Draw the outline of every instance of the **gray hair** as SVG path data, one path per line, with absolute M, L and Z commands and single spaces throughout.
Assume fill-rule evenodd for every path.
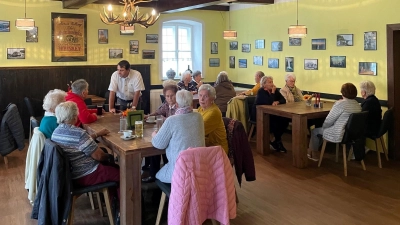
M 361 91 L 365 91 L 366 92 L 366 96 L 374 95 L 375 93 L 376 88 L 375 87 L 374 83 L 370 81 L 363 81 L 360 83 L 360 87 Z
M 193 79 L 198 76 L 201 76 L 201 72 L 197 70 L 198 71 L 195 71 L 192 75 Z
M 264 72 L 260 71 L 257 71 L 256 74 L 259 75 L 257 76 L 261 78 L 265 76 Z
M 75 81 L 74 81 L 71 85 L 72 92 L 76 94 L 81 95 L 84 90 L 88 89 L 88 85 L 89 86 L 87 82 L 85 82 L 87 81 L 83 79 L 79 79 Z
M 260 81 L 260 86 L 263 87 L 263 86 L 267 81 L 269 79 L 273 80 L 273 77 L 271 76 L 263 76 Z
M 225 71 L 221 71 L 218 75 L 216 80 L 215 85 L 216 86 L 221 83 L 224 82 L 230 81 L 228 77 L 228 73 Z
M 179 108 L 188 107 L 188 106 L 192 106 L 193 98 L 193 94 L 190 92 L 186 90 L 181 90 L 176 93 L 176 101 L 178 104 Z
M 58 89 L 54 89 L 49 91 L 44 98 L 42 107 L 43 107 L 44 110 L 48 112 L 54 112 L 57 105 L 61 103 L 61 102 L 65 102 L 65 98 L 66 94 L 67 93 L 62 90 Z
M 191 76 L 191 71 L 187 70 L 182 74 L 181 81 L 182 79 L 182 81 L 186 78 L 184 77 Z
M 214 100 L 216 97 L 216 91 L 214 87 L 213 87 L 209 84 L 204 84 L 200 86 L 198 90 L 198 93 L 200 93 L 200 91 L 205 90 L 207 90 L 209 95 L 209 97 L 213 98 Z
M 75 102 L 68 101 L 66 102 L 61 103 L 56 107 L 55 112 L 55 114 L 57 119 L 57 123 L 59 124 L 64 123 L 69 123 L 75 120 L 79 113 L 77 105 Z
M 296 80 L 296 76 L 293 74 L 286 74 L 285 77 L 285 81 L 286 81 L 290 78 L 294 78 L 292 79 Z
M 165 87 L 171 85 L 177 85 L 177 82 L 171 79 L 170 79 L 163 81 L 162 86 Z

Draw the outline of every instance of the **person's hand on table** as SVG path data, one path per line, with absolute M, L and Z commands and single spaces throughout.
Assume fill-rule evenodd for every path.
M 271 104 L 274 106 L 278 105 L 279 103 L 279 101 L 275 101 Z
M 115 108 L 109 108 L 109 112 L 111 113 L 115 113 L 116 112 Z
M 102 131 L 97 132 L 97 136 L 100 137 L 100 136 L 104 136 L 110 133 L 110 131 L 109 130 L 104 128 L 105 129 L 100 130 Z
M 155 130 L 154 132 L 153 130 L 152 137 L 153 137 L 157 134 L 157 130 Z

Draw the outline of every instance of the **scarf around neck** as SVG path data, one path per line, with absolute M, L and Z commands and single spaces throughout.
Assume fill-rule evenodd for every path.
M 175 115 L 178 115 L 192 113 L 193 111 L 192 106 L 186 106 L 188 107 L 179 108 L 176 110 Z
M 288 86 L 287 86 L 288 88 L 291 92 L 294 97 L 294 101 L 296 102 L 300 102 L 301 100 L 300 96 L 298 94 L 296 86 L 295 86 L 292 88 Z

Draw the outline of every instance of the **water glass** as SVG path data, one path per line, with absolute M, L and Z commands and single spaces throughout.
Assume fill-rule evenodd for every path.
M 138 120 L 140 121 L 135 121 L 135 133 L 136 137 L 143 137 L 143 121 Z
M 157 126 L 157 130 L 159 130 L 163 124 L 164 121 L 163 116 L 159 116 L 161 115 L 157 116 L 156 121 Z
M 127 119 L 125 117 L 121 117 L 120 120 L 120 131 L 123 131 L 127 129 Z

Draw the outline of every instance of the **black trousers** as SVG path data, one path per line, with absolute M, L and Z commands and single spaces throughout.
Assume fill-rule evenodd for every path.
M 153 177 L 155 177 L 156 174 L 160 169 L 161 156 L 159 155 L 155 156 L 151 156 L 150 159 L 150 168 L 149 175 Z M 162 154 L 164 164 L 168 163 L 168 158 L 167 160 L 166 154 Z
M 271 131 L 274 135 L 275 139 L 276 142 L 280 142 L 283 134 L 288 126 L 290 119 L 278 116 L 270 115 L 270 133 Z

